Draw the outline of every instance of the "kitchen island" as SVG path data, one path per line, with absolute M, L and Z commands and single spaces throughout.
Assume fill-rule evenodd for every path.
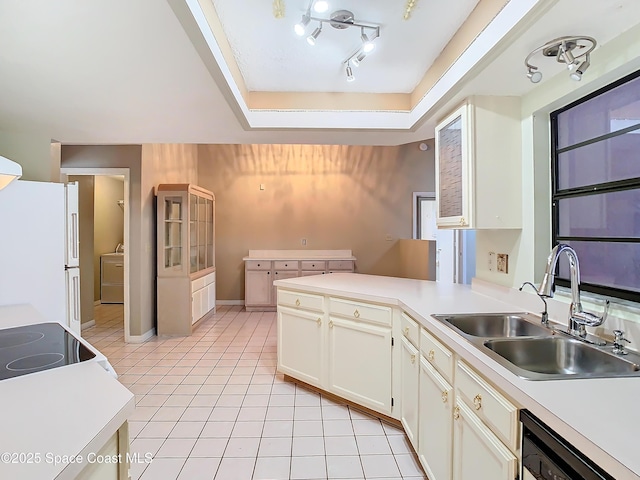
M 432 314 L 511 312 L 526 311 L 522 306 L 498 300 L 484 291 L 480 293 L 468 286 L 445 284 L 435 282 L 354 274 L 335 274 L 330 276 L 320 276 L 277 281 L 280 313 L 281 298 L 286 306 L 288 292 L 302 295 L 302 306 L 309 305 L 313 296 L 324 299 L 324 305 L 339 301 L 369 302 L 375 305 L 389 306 L 393 311 L 399 311 L 415 320 L 432 334 L 464 364 L 469 365 L 520 409 L 528 409 L 615 478 L 625 479 L 640 478 L 640 460 L 635 440 L 636 432 L 640 430 L 640 411 L 637 407 L 637 400 L 640 396 L 640 378 L 614 378 L 531 381 L 518 377 L 476 348 L 452 329 L 432 318 Z M 393 365 L 393 394 L 397 399 L 402 389 L 399 380 L 399 366 Z M 403 334 L 394 318 L 393 333 L 399 341 Z M 319 325 L 331 317 L 315 314 Z M 399 419 L 401 414 L 392 408 L 390 416 Z M 360 316 L 362 309 L 353 313 Z M 329 327 L 336 323 L 329 320 Z M 393 356 L 394 362 L 401 357 Z
M 16 377 L 0 380 L 0 410 L 2 414 L 2 434 L 0 438 L 0 479 L 64 479 L 101 478 L 128 479 L 128 436 L 127 419 L 135 410 L 135 396 L 97 362 L 86 361 Z M 0 329 L 43 322 L 42 317 L 33 307 L 26 305 L 0 306 Z

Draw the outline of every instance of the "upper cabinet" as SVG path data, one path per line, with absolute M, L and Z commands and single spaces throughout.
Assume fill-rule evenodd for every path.
M 474 96 L 437 124 L 435 133 L 436 151 L 437 221 L 438 228 L 486 229 L 522 228 L 521 198 L 521 135 L 520 100 L 516 97 Z
M 214 248 L 214 194 L 197 186 L 186 184 L 162 184 L 157 187 L 158 205 L 158 276 L 173 276 L 192 275 L 212 269 L 215 265 Z

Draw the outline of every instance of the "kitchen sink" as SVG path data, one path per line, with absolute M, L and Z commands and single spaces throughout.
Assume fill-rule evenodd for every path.
M 558 378 L 562 377 L 589 378 L 627 376 L 640 376 L 640 357 L 634 354 L 618 356 L 601 349 L 570 338 L 551 336 L 545 337 L 510 339 L 496 339 L 483 341 L 484 347 L 498 356 L 497 361 L 521 377 L 533 379 Z M 508 361 L 506 365 L 501 359 Z
M 488 314 L 468 314 L 446 315 L 434 315 L 433 317 L 458 330 L 467 335 L 478 337 L 507 337 L 540 336 L 550 335 L 552 331 L 545 327 L 532 315 L 524 313 L 502 313 L 496 314 L 490 313 Z
M 436 319 L 465 338 L 475 347 L 519 377 L 530 380 L 543 380 L 589 378 L 632 377 L 640 377 L 640 355 L 631 351 L 626 355 L 613 355 L 611 344 L 600 346 L 590 344 L 568 336 L 563 336 L 560 325 L 548 326 L 541 324 L 539 317 L 529 313 L 483 313 L 467 314 L 453 314 L 431 315 Z

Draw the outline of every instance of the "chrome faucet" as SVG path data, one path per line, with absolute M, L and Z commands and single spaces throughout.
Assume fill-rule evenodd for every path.
M 538 293 L 541 297 L 553 298 L 554 293 L 555 269 L 561 253 L 566 253 L 569 261 L 570 271 L 571 293 L 571 301 L 567 334 L 582 339 L 587 337 L 586 326 L 599 326 L 606 320 L 610 303 L 609 300 L 606 301 L 603 315 L 599 317 L 591 313 L 583 311 L 580 299 L 580 274 L 578 257 L 574 249 L 568 245 L 564 244 L 558 244 L 552 250 L 548 258 L 545 273 L 541 284 Z

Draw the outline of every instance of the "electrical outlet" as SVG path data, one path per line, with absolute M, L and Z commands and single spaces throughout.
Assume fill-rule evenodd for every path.
M 495 270 L 496 260 L 496 256 L 495 252 L 489 252 L 489 258 L 488 265 L 489 271 L 493 271 Z
M 263 191 L 265 190 L 265 186 L 264 184 L 260 184 L 259 186 L 259 190 Z
M 393 241 L 393 236 L 390 234 L 386 234 L 385 239 L 387 241 Z
M 497 271 L 503 273 L 507 274 L 508 272 L 508 255 L 506 254 L 497 254 Z
M 302 238 L 301 240 L 301 244 L 302 246 L 306 246 L 307 244 L 307 240 L 306 238 Z

